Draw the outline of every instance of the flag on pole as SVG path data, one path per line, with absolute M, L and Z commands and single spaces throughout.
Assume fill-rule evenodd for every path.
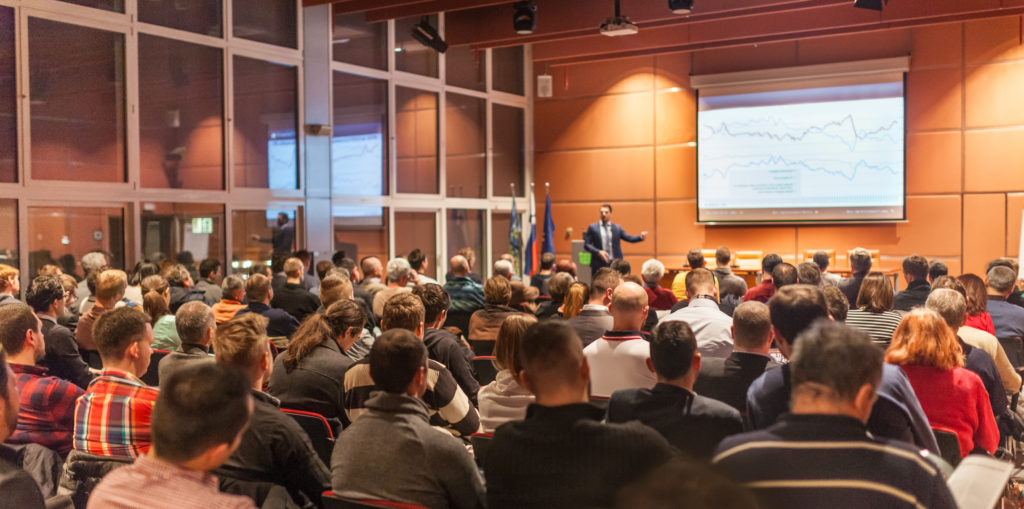
M 536 238 L 536 216 L 533 188 L 534 185 L 531 181 L 531 187 L 528 199 L 529 209 L 530 236 L 524 251 L 524 267 L 523 274 L 524 278 L 532 274 L 537 267 Z
M 509 252 L 513 258 L 513 264 L 514 270 L 521 269 L 522 251 L 522 235 L 520 219 L 516 206 L 515 193 L 515 187 L 513 183 L 512 188 L 512 202 L 510 215 L 509 236 Z
M 552 206 L 548 186 L 546 182 L 546 200 L 545 215 L 544 232 L 543 247 L 540 253 L 555 253 L 554 242 L 554 232 L 555 230 L 552 215 Z

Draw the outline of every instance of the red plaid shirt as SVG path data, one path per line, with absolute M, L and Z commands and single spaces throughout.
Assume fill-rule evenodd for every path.
M 113 369 L 104 369 L 99 377 L 92 382 L 83 396 L 78 399 L 75 417 L 74 449 L 98 455 L 136 458 L 149 450 L 151 443 L 151 414 L 159 392 L 157 388 L 150 387 L 130 373 Z
M 10 367 L 16 375 L 16 383 L 20 393 L 20 407 L 16 429 L 7 440 L 8 443 L 18 444 L 35 443 L 56 451 L 64 456 L 71 450 L 75 418 L 75 402 L 85 392 L 75 385 L 56 377 L 47 376 L 47 369 L 43 367 L 10 363 Z

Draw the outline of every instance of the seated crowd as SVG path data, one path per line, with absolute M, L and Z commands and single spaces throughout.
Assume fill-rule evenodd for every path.
M 0 508 L 250 508 L 330 507 L 335 499 L 428 508 L 616 507 L 956 507 L 935 455 L 956 462 L 970 454 L 1002 455 L 1001 442 L 1014 439 L 1011 397 L 1020 392 L 1024 309 L 1018 266 L 1011 258 L 991 261 L 984 275 L 949 276 L 947 265 L 912 254 L 902 260 L 903 291 L 895 292 L 891 275 L 872 271 L 871 254 L 860 247 L 850 253 L 850 278 L 831 273 L 825 251 L 793 266 L 776 253 L 763 256 L 758 284 L 750 284 L 731 270 L 732 253 L 721 246 L 710 269 L 700 248 L 687 253 L 688 268 L 662 287 L 666 266 L 655 258 L 644 262 L 638 278 L 624 260 L 614 260 L 585 282 L 577 281 L 575 263 L 544 253 L 537 273 L 521 278 L 503 255 L 486 279 L 474 271 L 475 253 L 467 247 L 450 259 L 443 284 L 424 275 L 430 262 L 418 248 L 407 257 L 347 259 L 342 252 L 313 266 L 311 253 L 275 254 L 271 265 L 224 277 L 216 259 L 195 264 L 189 253 L 158 263 L 141 262 L 130 273 L 110 268 L 103 252 L 83 256 L 81 279 L 47 264 L 22 292 L 17 269 L 0 265 L 0 459 Z

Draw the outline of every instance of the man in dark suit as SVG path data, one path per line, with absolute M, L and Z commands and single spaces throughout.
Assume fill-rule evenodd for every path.
M 610 268 L 606 268 L 598 271 L 594 276 L 590 289 L 589 300 L 578 314 L 567 321 L 577 333 L 585 347 L 597 339 L 603 336 L 606 331 L 613 330 L 613 318 L 608 308 L 611 303 L 613 290 L 623 282 L 618 272 Z
M 758 301 L 747 301 L 739 305 L 734 311 L 731 331 L 734 343 L 733 352 L 726 358 L 704 358 L 700 368 L 700 373 L 694 385 L 694 391 L 702 395 L 725 403 L 738 410 L 741 414 L 745 413 L 747 391 L 751 383 L 767 370 L 778 366 L 768 355 L 773 337 L 768 306 Z
M 701 356 L 697 351 L 697 343 L 693 332 L 684 321 L 668 321 L 656 326 L 651 342 L 648 363 L 656 373 L 658 382 L 652 389 L 640 388 L 618 390 L 611 396 L 608 412 L 608 422 L 624 422 L 638 420 L 656 430 L 683 453 L 697 459 L 710 460 L 716 447 L 725 437 L 743 432 L 742 421 L 738 411 L 721 402 L 695 394 L 692 389 L 701 367 Z
M 851 271 L 851 277 L 840 281 L 839 288 L 847 298 L 850 304 L 851 309 L 856 308 L 857 298 L 863 280 L 870 270 L 872 266 L 872 261 L 870 252 L 863 248 L 858 247 L 851 251 L 849 256 L 849 260 Z
M 584 248 L 592 255 L 590 267 L 593 275 L 600 269 L 609 266 L 612 259 L 622 259 L 620 240 L 625 240 L 632 243 L 640 242 L 646 238 L 648 232 L 642 231 L 639 236 L 628 235 L 620 225 L 611 223 L 612 206 L 607 203 L 600 207 L 601 221 L 589 225 L 584 237 Z
M 893 301 L 893 311 L 909 311 L 916 307 L 923 307 L 929 296 L 931 289 L 928 278 L 929 270 L 928 261 L 922 255 L 913 254 L 903 259 L 902 264 L 903 276 L 907 283 L 906 289 L 895 294 Z

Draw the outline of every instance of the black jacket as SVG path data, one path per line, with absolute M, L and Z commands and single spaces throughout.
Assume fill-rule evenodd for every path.
M 182 286 L 178 286 L 170 285 L 170 298 L 169 309 L 172 314 L 176 313 L 179 308 L 184 304 L 188 302 L 197 301 L 203 302 L 207 304 L 213 304 L 206 301 L 205 294 L 201 289 L 193 288 L 186 289 Z
M 267 333 L 268 337 L 290 337 L 300 325 L 299 321 L 287 312 L 283 310 L 274 308 L 262 303 L 250 303 L 247 307 L 240 310 L 236 313 L 236 317 L 250 312 L 254 312 L 268 318 Z
M 298 362 L 290 372 L 284 366 L 285 354 L 280 355 L 275 359 L 273 372 L 269 384 L 269 393 L 280 400 L 281 407 L 318 413 L 329 419 L 336 418 L 348 423 L 344 410 L 344 388 L 343 383 L 345 372 L 354 363 L 351 358 L 344 354 L 336 341 L 329 339 L 323 341 Z
M 479 383 L 474 373 L 472 365 L 473 354 L 455 335 L 445 329 L 426 329 L 423 340 L 428 352 L 429 358 L 444 364 L 473 404 L 477 405 L 477 395 L 479 388 Z
M 310 314 L 316 313 L 321 304 L 319 298 L 304 288 L 301 284 L 291 283 L 285 283 L 280 289 L 276 289 L 271 304 L 275 308 L 284 310 L 297 319 L 300 323 Z
M 925 280 L 910 282 L 905 290 L 899 292 L 894 295 L 893 306 L 893 311 L 909 311 L 915 307 L 922 307 L 924 306 L 930 292 L 930 284 Z
M 746 399 L 747 391 L 751 384 L 767 370 L 778 366 L 770 357 L 758 354 L 734 351 L 726 358 L 703 357 L 699 375 L 694 385 L 694 390 L 697 394 L 723 402 L 734 408 L 742 414 L 746 413 Z
M 67 380 L 84 389 L 96 377 L 89 370 L 89 366 L 82 358 L 73 334 L 69 329 L 45 317 L 41 317 L 45 346 L 45 357 L 39 362 L 40 366 L 47 368 L 50 374 L 59 378 Z

